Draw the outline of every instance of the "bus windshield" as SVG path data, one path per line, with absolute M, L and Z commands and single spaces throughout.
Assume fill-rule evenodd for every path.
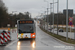
M 33 26 L 35 25 L 31 24 L 19 24 L 19 33 L 33 33 L 34 31 Z

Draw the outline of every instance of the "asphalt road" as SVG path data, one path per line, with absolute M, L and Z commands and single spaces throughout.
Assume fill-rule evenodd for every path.
M 75 50 L 75 47 L 73 46 L 68 46 L 54 39 L 49 35 L 44 32 L 37 26 L 36 27 L 36 40 L 35 41 L 29 40 L 23 40 L 19 41 L 17 38 L 17 31 L 15 34 L 15 32 L 10 34 L 12 35 L 11 38 L 12 42 L 8 44 L 8 45 L 4 47 L 0 47 L 0 50 Z

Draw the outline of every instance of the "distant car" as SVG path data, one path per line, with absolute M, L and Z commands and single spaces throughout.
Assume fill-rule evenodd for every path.
M 51 30 L 52 30 L 52 28 L 48 29 Z
M 59 32 L 64 32 L 63 29 L 59 29 Z

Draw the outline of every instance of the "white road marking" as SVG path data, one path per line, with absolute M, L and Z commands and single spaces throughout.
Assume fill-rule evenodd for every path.
M 5 47 L 8 47 L 14 43 L 18 41 L 19 40 L 16 40 L 12 42 Z

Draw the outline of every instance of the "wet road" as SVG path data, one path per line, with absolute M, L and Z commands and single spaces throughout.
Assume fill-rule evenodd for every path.
M 36 28 L 36 40 L 35 41 L 29 40 L 20 40 L 20 42 L 17 38 L 17 33 L 12 33 L 11 36 L 12 34 L 11 40 L 12 38 L 12 42 L 8 44 L 8 45 L 4 47 L 0 47 L 0 50 L 75 50 L 75 47 L 71 46 L 68 46 L 58 41 L 57 41 L 51 37 L 51 36 L 42 31 L 37 25 Z

